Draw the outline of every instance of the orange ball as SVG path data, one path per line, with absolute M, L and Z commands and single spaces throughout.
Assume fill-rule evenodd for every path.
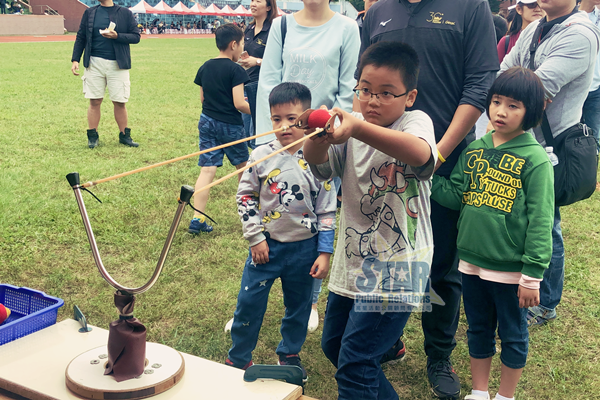
M 0 305 L 0 324 L 1 324 L 9 317 L 11 313 L 10 309 L 1 304 Z

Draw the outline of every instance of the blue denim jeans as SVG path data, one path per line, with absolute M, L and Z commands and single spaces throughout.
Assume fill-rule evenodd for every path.
M 519 308 L 518 284 L 505 284 L 483 280 L 475 275 L 462 274 L 463 299 L 465 312 L 468 323 L 467 336 L 470 356 L 476 359 L 485 359 L 493 356 L 496 351 L 496 327 L 502 343 L 501 359 L 502 363 L 513 370 L 525 367 L 528 351 L 528 342 L 529 336 L 527 322 L 527 308 Z
M 592 129 L 595 138 L 598 146 L 598 150 L 600 151 L 600 88 L 589 93 L 587 98 L 583 106 L 582 120 L 586 125 Z
M 337 369 L 335 376 L 338 386 L 338 399 L 343 400 L 367 399 L 394 400 L 398 399 L 398 395 L 383 373 L 380 364 L 380 360 L 384 353 L 391 348 L 401 335 L 411 312 L 357 312 L 354 308 L 355 303 L 354 299 L 340 296 L 330 291 L 326 311 L 321 344 L 325 355 Z
M 564 271 L 565 259 L 563 238 L 560 224 L 561 220 L 560 209 L 556 207 L 553 227 L 552 232 L 552 254 L 550 263 L 548 269 L 544 272 L 543 279 L 540 285 L 540 305 L 536 306 L 542 311 L 546 311 L 551 319 L 555 313 L 555 309 L 560 302 L 562 296 L 564 280 Z
M 265 264 L 253 264 L 250 252 L 244 268 L 231 334 L 233 344 L 228 356 L 235 366 L 240 368 L 246 365 L 252 358 L 252 352 L 256 346 L 260 329 L 267 306 L 269 292 L 275 279 L 281 278 L 285 309 L 285 315 L 281 323 L 281 334 L 282 338 L 276 350 L 277 355 L 299 354 L 306 337 L 308 321 L 310 315 L 313 285 L 313 279 L 309 274 L 312 266 L 318 255 L 317 248 L 317 236 L 306 240 L 296 242 L 282 243 L 267 238 L 267 243 L 269 247 L 269 262 Z

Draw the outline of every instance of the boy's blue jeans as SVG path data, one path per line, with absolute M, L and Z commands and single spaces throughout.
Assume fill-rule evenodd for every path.
M 398 399 L 398 395 L 382 371 L 380 361 L 384 353 L 389 350 L 403 333 L 404 327 L 410 315 L 410 312 L 356 312 L 354 308 L 355 300 L 329 292 L 321 344 L 325 355 L 338 370 L 335 375 L 338 385 L 338 399 L 343 400 L 369 399 L 394 400 Z
M 309 273 L 314 262 L 318 256 L 317 247 L 318 235 L 312 238 L 298 242 L 282 243 L 267 238 L 267 243 L 269 247 L 269 262 L 265 264 L 252 264 L 251 252 L 245 265 L 233 323 L 231 333 L 233 343 L 228 356 L 235 366 L 241 368 L 252 360 L 252 352 L 256 346 L 260 329 L 267 306 L 269 292 L 273 283 L 277 277 L 281 279 L 285 308 L 285 315 L 281 323 L 281 333 L 282 339 L 275 352 L 279 355 L 298 354 L 305 340 L 312 301 L 313 279 Z

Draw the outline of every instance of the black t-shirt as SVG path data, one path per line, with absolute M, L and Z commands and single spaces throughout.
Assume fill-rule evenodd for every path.
M 255 25 L 253 24 L 247 27 L 244 34 L 244 50 L 247 51 L 250 56 L 261 59 L 263 58 L 271 24 L 265 21 L 261 31 L 255 36 L 254 33 Z M 250 82 L 257 82 L 259 78 L 260 66 L 256 66 L 248 69 L 247 72 L 249 76 Z
M 194 83 L 202 87 L 204 98 L 203 108 L 202 112 L 210 117 L 223 122 L 235 125 L 243 125 L 241 114 L 234 106 L 232 89 L 237 86 L 249 82 L 248 74 L 242 67 L 228 58 L 216 58 L 207 61 L 201 66 L 197 73 Z
M 490 73 L 499 69 L 494 26 L 491 12 L 487 0 L 423 0 L 419 3 L 412 4 L 405 0 L 380 0 L 370 8 L 364 19 L 361 50 L 361 55 L 370 44 L 382 41 L 400 41 L 411 45 L 417 52 L 420 64 L 420 70 L 417 88 L 418 94 L 413 109 L 421 110 L 428 114 L 433 121 L 436 139 L 439 142 L 449 126 L 456 110 L 464 96 L 476 95 L 484 100 L 489 87 L 465 88 L 464 83 L 467 77 L 474 74 Z M 460 153 L 466 146 L 466 141 L 463 141 L 437 172 L 443 175 L 449 174 L 457 160 Z
M 109 60 L 116 60 L 116 57 L 113 45 L 114 39 L 110 39 L 106 38 L 99 33 L 100 28 L 103 30 L 108 28 L 110 24 L 110 19 L 109 14 L 113 12 L 115 8 L 114 6 L 108 7 L 101 6 L 97 8 L 94 19 L 92 42 L 91 56 L 98 57 Z

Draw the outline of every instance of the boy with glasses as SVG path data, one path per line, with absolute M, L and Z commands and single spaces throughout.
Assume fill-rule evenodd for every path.
M 394 346 L 401 357 L 405 348 L 399 338 L 413 308 L 429 306 L 426 289 L 433 252 L 433 240 L 430 217 L 430 197 L 431 179 L 437 159 L 432 120 L 422 111 L 405 111 L 405 107 L 412 107 L 417 95 L 418 58 L 414 48 L 399 42 L 380 42 L 366 50 L 360 61 L 358 85 L 354 90 L 360 104 L 361 113 L 347 113 L 338 108 L 332 110 L 342 122 L 333 132 L 304 144 L 305 157 L 317 179 L 326 180 L 338 175 L 342 181 L 342 199 L 340 232 L 329 281 L 329 295 L 322 336 L 322 347 L 325 354 L 338 370 L 335 376 L 338 384 L 339 399 L 399 399 L 394 389 L 383 373 L 381 363 L 387 351 Z

